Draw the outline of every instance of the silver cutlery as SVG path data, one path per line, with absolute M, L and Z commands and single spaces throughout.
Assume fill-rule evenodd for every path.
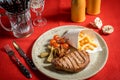
M 13 41 L 13 45 L 14 47 L 17 51 L 24 59 L 29 66 L 34 70 L 36 70 L 36 68 L 33 62 L 32 63 L 32 59 L 31 61 L 30 59 L 20 47 L 15 41 Z
M 32 76 L 28 70 L 21 62 L 15 55 L 13 50 L 12 49 L 9 45 L 10 44 L 8 44 L 4 46 L 4 48 L 6 52 L 9 56 L 11 58 L 16 62 L 20 70 L 24 75 L 25 76 L 28 78 L 32 78 Z

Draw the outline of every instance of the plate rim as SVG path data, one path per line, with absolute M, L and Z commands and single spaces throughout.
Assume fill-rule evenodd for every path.
M 93 76 L 99 72 L 99 71 L 103 69 L 103 68 L 107 62 L 109 54 L 108 55 L 109 52 L 108 47 L 106 42 L 102 37 L 101 35 L 96 32 L 92 29 L 84 27 L 85 26 L 75 25 L 61 25 L 63 26 L 58 26 L 54 28 L 48 30 L 42 34 L 37 38 L 33 44 L 32 51 L 32 55 L 31 53 L 33 62 L 34 63 L 36 67 L 37 67 L 33 59 L 33 49 L 36 44 L 40 38 L 48 32 L 52 30 L 53 30 L 66 27 L 75 27 L 75 29 L 78 28 L 82 28 L 92 30 L 103 42 L 105 46 L 107 52 L 105 53 L 107 54 L 105 58 L 105 60 L 101 66 L 97 71 L 90 75 L 84 78 L 85 79 L 89 78 Z M 37 68 L 39 72 L 40 72 L 50 78 L 56 79 L 58 78 L 54 78 L 50 76 L 45 74 L 45 73 L 41 71 Z

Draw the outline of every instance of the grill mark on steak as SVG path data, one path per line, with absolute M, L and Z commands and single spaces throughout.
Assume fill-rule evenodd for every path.
M 75 70 L 79 68 L 78 62 L 80 61 L 77 62 L 76 60 L 76 56 L 74 56 L 74 53 L 71 53 L 71 58 L 72 56 L 74 63 L 75 61 L 76 66 Z
M 82 58 L 80 57 L 78 52 L 74 53 L 76 52 L 73 52 L 76 57 L 76 59 L 77 59 L 79 64 L 83 63 L 82 62 Z
M 84 51 L 78 51 L 83 58 L 85 62 L 86 61 L 86 57 L 84 56 L 86 56 Z M 86 51 L 86 53 L 87 53 L 87 52 Z
M 77 53 L 81 56 L 79 57 L 82 57 L 82 63 L 84 63 L 86 59 L 85 58 L 85 57 L 82 52 L 81 50 L 81 52 L 77 51 L 74 52 L 79 52 Z
M 62 66 L 66 68 L 67 66 L 64 60 L 63 59 L 62 57 L 60 60 L 60 63 L 62 63 Z
M 74 53 L 70 53 L 69 56 L 69 58 L 71 62 L 73 65 L 73 70 L 78 69 L 79 68 L 74 59 L 72 55 L 70 55 Z
M 69 68 L 69 64 L 67 64 L 67 60 L 66 62 L 65 57 L 62 58 L 64 63 L 63 65 L 67 66 L 66 67 L 67 70 Z
M 62 66 L 62 64 L 60 60 L 59 59 L 55 61 L 58 62 L 56 66 L 59 68 L 59 65 Z
M 70 68 L 74 67 L 73 66 L 69 59 L 67 59 L 69 58 L 65 56 L 64 59 L 65 59 L 67 64 L 69 67 Z
M 75 52 L 74 54 L 70 54 L 74 57 L 73 58 L 75 61 L 77 65 L 78 67 L 80 63 L 81 65 L 81 61 L 79 61 L 76 55 L 75 56 Z
M 85 56 L 84 57 L 84 61 L 85 60 L 83 64 L 82 63 L 81 68 L 85 68 L 87 66 L 86 63 L 87 65 L 90 61 L 90 59 L 88 53 L 85 51 L 79 51 L 81 55 Z
M 80 54 L 76 51 L 74 51 L 75 55 L 77 56 L 80 61 L 80 63 L 83 63 L 84 61 Z
M 64 56 L 63 59 L 65 63 L 67 66 L 66 68 L 69 69 L 70 67 L 67 60 L 65 59 L 68 58 Z
M 88 56 L 88 52 L 82 51 L 85 56 Z M 80 52 L 80 51 L 79 50 L 79 52 Z M 87 53 L 87 54 L 86 55 L 86 53 Z
M 72 65 L 72 68 L 75 68 L 74 62 L 73 61 L 71 57 L 72 56 L 67 56 L 70 61 Z

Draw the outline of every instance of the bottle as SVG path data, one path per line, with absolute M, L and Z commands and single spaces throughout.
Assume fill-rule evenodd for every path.
M 92 15 L 96 15 L 100 13 L 101 0 L 87 0 L 87 6 L 86 4 L 87 8 L 87 13 Z
M 71 20 L 74 22 L 83 22 L 85 19 L 85 12 L 86 4 L 86 0 L 72 0 L 71 5 Z

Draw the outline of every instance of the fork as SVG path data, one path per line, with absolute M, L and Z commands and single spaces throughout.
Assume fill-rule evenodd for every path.
M 10 57 L 16 62 L 21 72 L 28 78 L 32 78 L 32 76 L 28 70 L 27 69 L 16 56 L 14 53 L 14 52 L 9 45 L 10 44 L 8 44 L 4 46 L 4 48 L 6 52 L 9 56 Z

